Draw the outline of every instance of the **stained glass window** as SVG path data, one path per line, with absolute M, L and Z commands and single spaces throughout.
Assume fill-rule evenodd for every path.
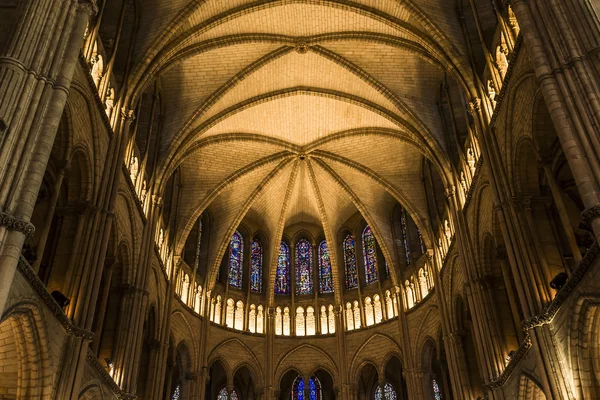
M 298 295 L 313 294 L 312 264 L 312 246 L 307 240 L 301 239 L 296 245 L 296 294 Z
M 383 388 L 379 385 L 375 393 L 375 400 L 397 400 L 396 392 L 395 391 L 392 385 L 388 382 L 386 382 Z
M 227 390 L 226 388 L 222 388 L 218 394 L 217 400 L 228 400 L 228 395 Z
M 407 266 L 411 264 L 411 253 L 408 235 L 407 230 L 406 217 L 404 209 L 401 213 L 401 223 L 405 252 L 407 262 Z
M 230 398 L 230 400 L 238 400 L 239 398 L 237 393 L 235 390 L 231 393 Z
M 434 379 L 432 379 L 432 384 L 434 395 L 435 400 L 441 400 L 442 398 L 442 396 L 440 388 L 436 380 Z
M 274 287 L 275 294 L 290 294 L 290 289 L 289 284 L 290 280 L 289 261 L 290 263 L 289 247 L 286 243 L 282 241 L 280 245 L 280 249 L 279 254 L 276 275 L 276 279 Z
M 333 293 L 334 291 L 331 263 L 327 242 L 324 239 L 319 246 L 319 283 L 320 293 Z
M 355 244 L 354 239 L 352 235 L 348 234 L 345 239 L 343 244 L 344 248 L 345 277 L 346 283 L 346 289 L 352 289 L 358 287 L 358 276 L 357 272 L 356 259 Z
M 362 236 L 363 254 L 364 252 L 365 271 L 366 283 L 369 284 L 377 281 L 378 279 L 377 263 L 376 248 L 376 244 L 374 235 L 371 228 L 367 225 L 364 230 Z
M 321 384 L 317 377 L 314 375 L 309 378 L 309 398 L 307 400 L 322 400 L 322 393 Z M 305 392 L 305 385 L 304 380 L 299 374 L 294 382 L 292 387 L 291 400 L 305 400 Z
M 177 385 L 173 393 L 171 400 L 180 400 L 180 385 Z
M 420 249 L 422 254 L 425 254 L 426 250 L 422 235 L 420 231 L 421 230 L 417 230 L 419 239 Z
M 261 293 L 262 291 L 262 247 L 260 241 L 257 239 L 253 239 L 251 247 L 251 254 L 250 277 L 250 289 L 252 292 Z
M 242 271 L 243 249 L 243 239 L 241 234 L 237 231 L 233 235 L 230 244 L 229 267 L 228 277 L 229 285 L 241 289 L 242 287 Z

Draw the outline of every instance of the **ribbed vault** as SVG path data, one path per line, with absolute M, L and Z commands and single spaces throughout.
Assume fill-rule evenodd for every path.
M 458 25 L 442 15 L 450 5 L 439 0 L 395 2 L 386 0 L 361 2 L 294 0 L 237 2 L 151 0 L 148 9 L 154 10 L 140 20 L 140 31 L 145 33 L 133 57 L 137 61 L 129 82 L 129 98 L 134 99 L 153 81 L 158 81 L 164 106 L 156 188 L 160 196 L 173 172 L 179 171 L 181 179 L 176 226 L 175 254 L 179 254 L 197 218 L 206 211 L 211 217 L 211 244 L 208 254 L 208 287 L 212 286 L 232 234 L 240 223 L 257 227 L 268 240 L 269 268 L 267 289 L 272 281 L 279 242 L 287 226 L 318 226 L 328 241 L 334 242 L 345 222 L 359 212 L 373 229 L 386 261 L 393 265 L 397 261 L 391 217 L 396 203 L 402 204 L 423 233 L 426 243 L 431 244 L 431 231 L 422 179 L 423 164 L 429 161 L 447 183 L 452 180 L 452 168 L 446 152 L 449 147 L 438 107 L 440 84 L 452 80 L 468 99 L 474 87 Z M 340 256 L 332 246 L 332 261 Z

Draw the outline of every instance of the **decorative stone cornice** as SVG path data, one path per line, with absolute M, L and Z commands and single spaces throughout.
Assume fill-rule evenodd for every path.
M 596 241 L 591 248 L 587 252 L 579 264 L 575 269 L 566 283 L 557 294 L 544 313 L 540 315 L 531 318 L 523 322 L 522 327 L 523 331 L 527 331 L 531 329 L 545 325 L 551 322 L 567 299 L 581 281 L 594 262 L 595 262 L 600 254 L 600 247 Z
M 74 326 L 71 320 L 67 317 L 62 309 L 48 292 L 46 287 L 26 260 L 22 257 L 20 257 L 17 267 L 19 271 L 42 300 L 60 323 L 69 335 L 91 341 L 95 338 L 92 332 Z
M 23 233 L 27 237 L 32 237 L 35 231 L 34 225 L 30 222 L 23 219 L 4 212 L 0 212 L 0 226 L 5 226 L 7 230 L 11 231 L 15 231 Z
M 600 218 L 600 205 L 596 205 L 584 210 L 581 214 L 581 222 L 587 226 L 591 226 L 592 221 L 593 221 L 598 218 Z
M 92 17 L 94 16 L 98 13 L 99 9 L 96 3 L 96 0 L 78 0 L 80 1 L 75 0 L 75 1 L 77 5 L 77 11 L 87 12 L 91 18 Z
M 128 393 L 121 389 L 102 365 L 92 350 L 88 348 L 87 356 L 86 359 L 96 371 L 100 374 L 102 382 L 107 385 L 110 389 L 116 396 L 119 400 L 135 400 L 137 396 Z
M 486 387 L 493 390 L 502 387 L 506 382 L 509 378 L 519 363 L 523 358 L 528 351 L 532 346 L 531 336 L 527 335 L 517 350 L 502 373 L 495 379 L 483 385 Z

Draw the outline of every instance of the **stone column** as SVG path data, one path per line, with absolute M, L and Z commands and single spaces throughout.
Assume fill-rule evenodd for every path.
M 65 174 L 69 167 L 67 163 L 64 163 L 60 168 L 56 178 L 48 204 L 48 208 L 44 222 L 44 224 L 41 228 L 38 244 L 36 250 L 37 258 L 32 266 L 36 273 L 39 271 L 46 245 L 53 219 L 56 207 Z
M 4 310 L 25 236 L 33 233 L 33 228 L 29 222 L 48 161 L 60 119 L 64 108 L 89 16 L 96 11 L 95 0 L 87 0 L 79 3 L 54 0 L 40 1 L 25 1 L 20 3 L 22 15 L 12 37 L 5 48 L 5 53 L 0 56 L 0 119 L 8 128 L 1 137 L 0 166 L 0 314 Z
M 598 47 L 600 34 L 596 16 L 590 12 L 588 1 L 574 0 L 555 1 L 513 0 L 511 4 L 518 21 L 540 88 L 575 180 L 586 210 L 586 216 L 597 239 L 600 239 L 600 108 L 599 94 L 600 80 L 596 69 L 598 60 L 593 52 Z

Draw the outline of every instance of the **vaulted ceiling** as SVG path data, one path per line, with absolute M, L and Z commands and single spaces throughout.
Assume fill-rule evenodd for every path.
M 421 175 L 424 158 L 430 161 L 446 179 L 451 171 L 438 105 L 440 84 L 448 78 L 468 96 L 474 86 L 465 53 L 465 45 L 452 2 L 441 0 L 369 0 L 351 1 L 281 0 L 277 1 L 149 0 L 144 3 L 134 58 L 135 66 L 129 82 L 130 98 L 135 98 L 157 78 L 162 92 L 163 114 L 159 169 L 163 184 L 178 169 L 182 184 L 177 224 L 180 233 L 175 251 L 180 251 L 193 224 L 202 212 L 210 212 L 212 225 L 209 265 L 218 266 L 234 229 L 245 219 L 259 225 L 266 237 L 280 238 L 286 226 L 301 223 L 322 226 L 327 237 L 333 239 L 345 221 L 359 211 L 372 227 L 388 261 L 394 261 L 390 216 L 397 201 L 406 208 L 428 238 L 427 205 Z

